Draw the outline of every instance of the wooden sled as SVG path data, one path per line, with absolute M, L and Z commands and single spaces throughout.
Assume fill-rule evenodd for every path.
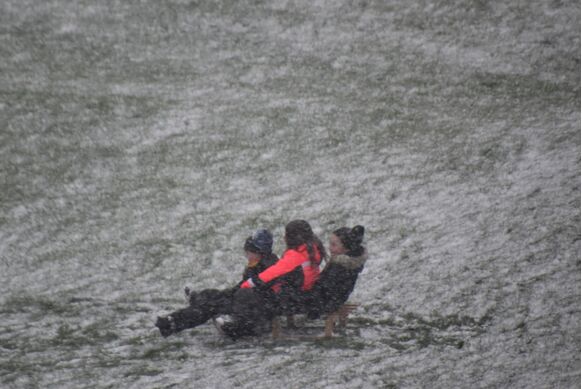
M 336 311 L 327 315 L 325 319 L 324 334 L 318 338 L 332 338 L 335 327 L 345 328 L 347 324 L 347 319 L 351 312 L 352 312 L 360 305 L 355 303 L 346 303 Z M 276 316 L 272 321 L 272 335 L 273 339 L 281 339 L 282 335 L 281 318 Z M 286 316 L 287 322 L 287 328 L 292 329 L 296 328 L 293 315 Z

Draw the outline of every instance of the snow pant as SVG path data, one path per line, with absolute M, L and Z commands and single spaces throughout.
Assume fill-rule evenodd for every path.
M 207 289 L 200 292 L 191 292 L 189 295 L 190 306 L 203 310 L 212 314 L 212 315 L 229 314 L 232 312 L 232 307 L 233 297 L 238 288 L 237 286 L 236 288 L 232 288 L 223 290 L 211 289 Z
M 232 303 L 232 313 L 233 321 L 225 324 L 222 329 L 225 334 L 233 339 L 237 339 L 243 336 L 255 336 L 269 329 L 272 318 L 276 316 L 303 313 L 307 311 L 305 296 L 304 292 L 296 291 L 289 289 L 284 289 L 279 293 L 275 293 L 270 290 L 260 290 L 256 288 L 244 288 L 235 292 Z
M 258 335 L 269 328 L 270 321 L 277 311 L 276 300 L 275 294 L 271 291 L 262 291 L 255 288 L 242 288 L 234 293 L 232 304 L 232 321 L 224 324 L 222 330 L 226 335 L 235 340 L 244 336 L 253 336 Z
M 214 316 L 232 313 L 232 308 L 233 296 L 236 289 L 217 290 L 215 289 L 209 289 L 199 292 L 191 292 L 189 295 L 190 306 L 173 312 L 166 317 L 158 319 L 157 325 L 165 336 L 198 326 L 205 323 Z

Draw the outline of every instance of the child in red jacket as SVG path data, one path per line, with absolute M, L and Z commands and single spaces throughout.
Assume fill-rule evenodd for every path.
M 287 249 L 279 261 L 264 271 L 248 279 L 242 283 L 240 290 L 236 291 L 233 298 L 232 309 L 233 321 L 222 324 L 221 329 L 225 334 L 234 339 L 241 336 L 257 334 L 258 330 L 275 315 L 284 314 L 289 314 L 303 310 L 305 298 L 319 277 L 319 265 L 326 256 L 325 248 L 319 238 L 314 234 L 310 225 L 305 220 L 294 220 L 285 226 L 285 241 L 287 245 Z

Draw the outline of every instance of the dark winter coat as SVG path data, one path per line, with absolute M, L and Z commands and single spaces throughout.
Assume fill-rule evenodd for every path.
M 329 262 L 320 275 L 320 277 L 313 288 L 306 302 L 306 308 L 308 313 L 312 316 L 316 316 L 319 314 L 325 314 L 333 312 L 340 308 L 348 299 L 354 288 L 359 275 L 363 269 L 368 256 L 365 251 L 361 251 L 358 255 L 344 255 L 332 256 Z

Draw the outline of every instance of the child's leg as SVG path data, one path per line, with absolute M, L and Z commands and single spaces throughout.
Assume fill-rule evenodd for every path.
M 259 334 L 261 330 L 269 320 L 270 315 L 266 306 L 263 295 L 253 289 L 240 289 L 234 295 L 232 309 L 233 321 L 229 323 L 225 323 L 222 329 L 225 334 L 234 339 L 244 336 L 250 336 Z
M 186 329 L 193 328 L 208 321 L 213 315 L 209 310 L 190 306 L 176 311 L 165 317 L 157 317 L 156 325 L 160 330 L 162 336 L 166 337 L 172 334 L 177 333 Z
M 211 289 L 207 289 L 200 292 L 191 292 L 189 296 L 190 300 L 190 305 L 194 307 L 204 307 L 209 310 L 215 315 L 226 314 L 231 314 L 232 312 L 233 296 L 237 289 L 227 289 L 223 290 Z
M 222 314 L 230 314 L 232 311 L 232 299 L 233 291 L 229 289 L 225 290 L 208 289 L 200 292 L 189 292 L 190 306 L 176 311 L 164 317 L 157 317 L 156 325 L 160 330 L 161 334 L 165 337 L 189 328 L 193 328 L 206 322 L 214 316 Z

